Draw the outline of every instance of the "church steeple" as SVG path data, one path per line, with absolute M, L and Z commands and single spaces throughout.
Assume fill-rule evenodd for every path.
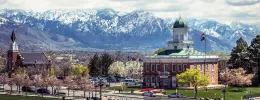
M 11 34 L 11 38 L 9 39 L 11 39 L 10 48 L 7 53 L 7 70 L 9 77 L 11 77 L 11 73 L 13 72 L 16 65 L 15 66 L 15 62 L 16 62 L 19 51 L 18 50 L 18 46 L 16 42 L 16 38 L 14 30 L 13 30 Z
M 16 37 L 13 29 L 11 37 L 12 42 L 15 42 L 16 38 Z
M 14 30 L 13 29 L 11 36 L 11 42 L 12 40 L 10 47 L 10 49 L 8 50 L 18 52 L 18 46 L 15 40 L 16 40 L 16 38 Z

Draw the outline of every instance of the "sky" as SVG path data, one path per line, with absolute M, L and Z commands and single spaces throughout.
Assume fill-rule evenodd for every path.
M 120 12 L 130 12 L 135 10 L 139 10 L 141 9 L 152 13 L 156 16 L 163 18 L 177 18 L 180 16 L 185 19 L 191 18 L 202 19 L 210 19 L 218 21 L 224 23 L 228 24 L 233 21 L 237 21 L 249 24 L 256 23 L 260 23 L 260 0 L 0 0 L 0 9 L 20 9 L 37 11 L 41 12 L 46 10 L 57 9 L 93 9 L 110 8 Z

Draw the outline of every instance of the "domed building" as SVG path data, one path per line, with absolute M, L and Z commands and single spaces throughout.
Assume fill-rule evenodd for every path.
M 173 31 L 173 35 L 172 40 L 167 42 L 167 47 L 162 49 L 162 51 L 156 54 L 149 56 L 144 56 L 143 61 L 143 79 L 144 85 L 149 87 L 166 88 L 175 88 L 179 85 L 178 84 L 176 80 L 176 75 L 183 72 L 187 69 L 197 69 L 201 70 L 201 73 L 207 76 L 208 76 L 211 85 L 215 85 L 218 84 L 218 60 L 219 60 L 218 56 L 211 55 L 203 53 L 198 51 L 193 48 L 193 41 L 188 39 L 188 32 L 189 28 L 185 21 L 181 18 L 180 18 L 175 21 L 175 22 L 172 29 Z M 200 38 L 199 35 L 198 38 Z

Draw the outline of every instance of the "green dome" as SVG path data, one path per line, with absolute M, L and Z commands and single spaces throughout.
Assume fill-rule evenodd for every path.
M 173 28 L 187 28 L 187 24 L 186 24 L 185 20 L 184 20 L 180 18 L 176 20 L 174 24 Z

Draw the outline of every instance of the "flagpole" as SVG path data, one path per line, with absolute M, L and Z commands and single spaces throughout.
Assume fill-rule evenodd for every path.
M 204 63 L 204 76 L 206 73 L 205 74 L 206 64 L 206 34 L 204 34 L 205 45 L 205 49 L 204 56 L 205 54 Z

